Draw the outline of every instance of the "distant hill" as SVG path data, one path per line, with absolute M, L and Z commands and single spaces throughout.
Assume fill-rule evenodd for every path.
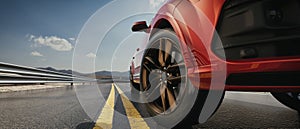
M 94 78 L 96 76 L 97 79 L 111 79 L 112 77 L 117 78 L 128 79 L 129 75 L 129 74 L 128 70 L 127 72 L 123 72 L 113 71 L 114 72 L 106 71 L 100 71 L 93 73 L 85 74 L 78 72 L 70 70 L 59 70 L 52 67 L 48 67 L 44 68 L 40 67 L 38 69 L 48 70 L 51 71 L 64 73 L 69 74 L 73 74 L 83 76 Z
M 114 71 L 113 72 L 107 71 L 99 71 L 95 73 L 97 76 L 106 76 L 121 77 L 129 77 L 129 72 L 128 71 L 124 72 L 120 72 Z
M 51 67 L 41 68 L 43 67 L 38 67 L 38 69 L 48 70 L 51 71 L 63 73 L 70 74 L 80 75 L 82 76 L 85 74 L 82 73 L 70 70 L 59 70 Z
M 109 79 L 116 78 L 126 80 L 128 80 L 129 76 L 129 72 L 120 72 L 114 71 L 112 72 L 108 71 L 99 71 L 91 74 L 92 76 L 96 76 L 97 79 Z

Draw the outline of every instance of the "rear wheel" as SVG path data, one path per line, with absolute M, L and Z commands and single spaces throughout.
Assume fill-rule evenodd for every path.
M 145 99 L 147 101 L 146 106 L 150 114 L 158 124 L 168 128 L 177 127 L 182 128 L 182 126 L 190 126 L 193 124 L 198 123 L 198 118 L 207 96 L 208 91 L 203 91 L 195 88 L 190 82 L 187 76 L 187 69 L 185 64 L 183 55 L 180 48 L 179 40 L 174 32 L 170 30 L 160 30 L 151 37 L 149 45 L 147 49 L 144 54 L 141 69 L 141 89 L 143 92 L 144 101 Z
M 300 92 L 285 92 L 281 93 L 273 92 L 271 94 L 280 102 L 285 105 L 288 106 L 288 107 L 298 111 L 299 113 L 300 111 Z

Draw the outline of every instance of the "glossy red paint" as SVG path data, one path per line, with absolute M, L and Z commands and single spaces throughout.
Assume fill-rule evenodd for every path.
M 226 77 L 233 73 L 269 72 L 292 71 L 300 71 L 300 57 L 298 56 L 265 58 L 251 59 L 245 59 L 238 61 L 225 60 L 217 56 L 212 49 L 212 40 L 216 32 L 216 28 L 225 0 L 171 0 L 162 7 L 154 18 L 150 26 L 150 33 L 154 33 L 155 29 L 159 26 L 162 20 L 165 20 L 169 22 L 176 33 L 181 42 L 181 48 L 184 55 L 186 65 L 188 69 L 188 75 L 194 85 L 195 86 L 201 89 L 222 89 L 226 81 Z M 300 86 L 251 86 L 225 85 L 225 90 L 259 91 L 295 91 L 300 89 Z M 220 85 L 220 87 L 216 86 L 212 88 L 211 80 L 218 72 L 223 73 L 225 72 L 225 77 L 218 80 L 214 85 Z M 140 71 L 135 68 L 139 68 L 140 62 L 133 61 L 131 74 L 139 74 Z M 141 58 L 141 51 L 136 58 Z M 227 71 L 221 67 L 219 66 L 226 66 Z M 140 80 L 137 76 L 136 80 Z

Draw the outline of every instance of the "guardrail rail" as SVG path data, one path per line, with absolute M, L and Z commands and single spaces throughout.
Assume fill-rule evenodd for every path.
M 95 82 L 96 80 L 94 79 L 82 76 L 52 71 L 35 68 L 6 63 L 2 62 L 0 62 L 0 84 L 17 84 L 36 83 L 70 83 L 72 84 L 78 82 Z

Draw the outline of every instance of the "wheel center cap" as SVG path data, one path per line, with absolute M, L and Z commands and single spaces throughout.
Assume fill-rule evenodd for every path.
M 164 82 L 167 78 L 167 73 L 166 72 L 162 72 L 161 77 L 161 78 Z

